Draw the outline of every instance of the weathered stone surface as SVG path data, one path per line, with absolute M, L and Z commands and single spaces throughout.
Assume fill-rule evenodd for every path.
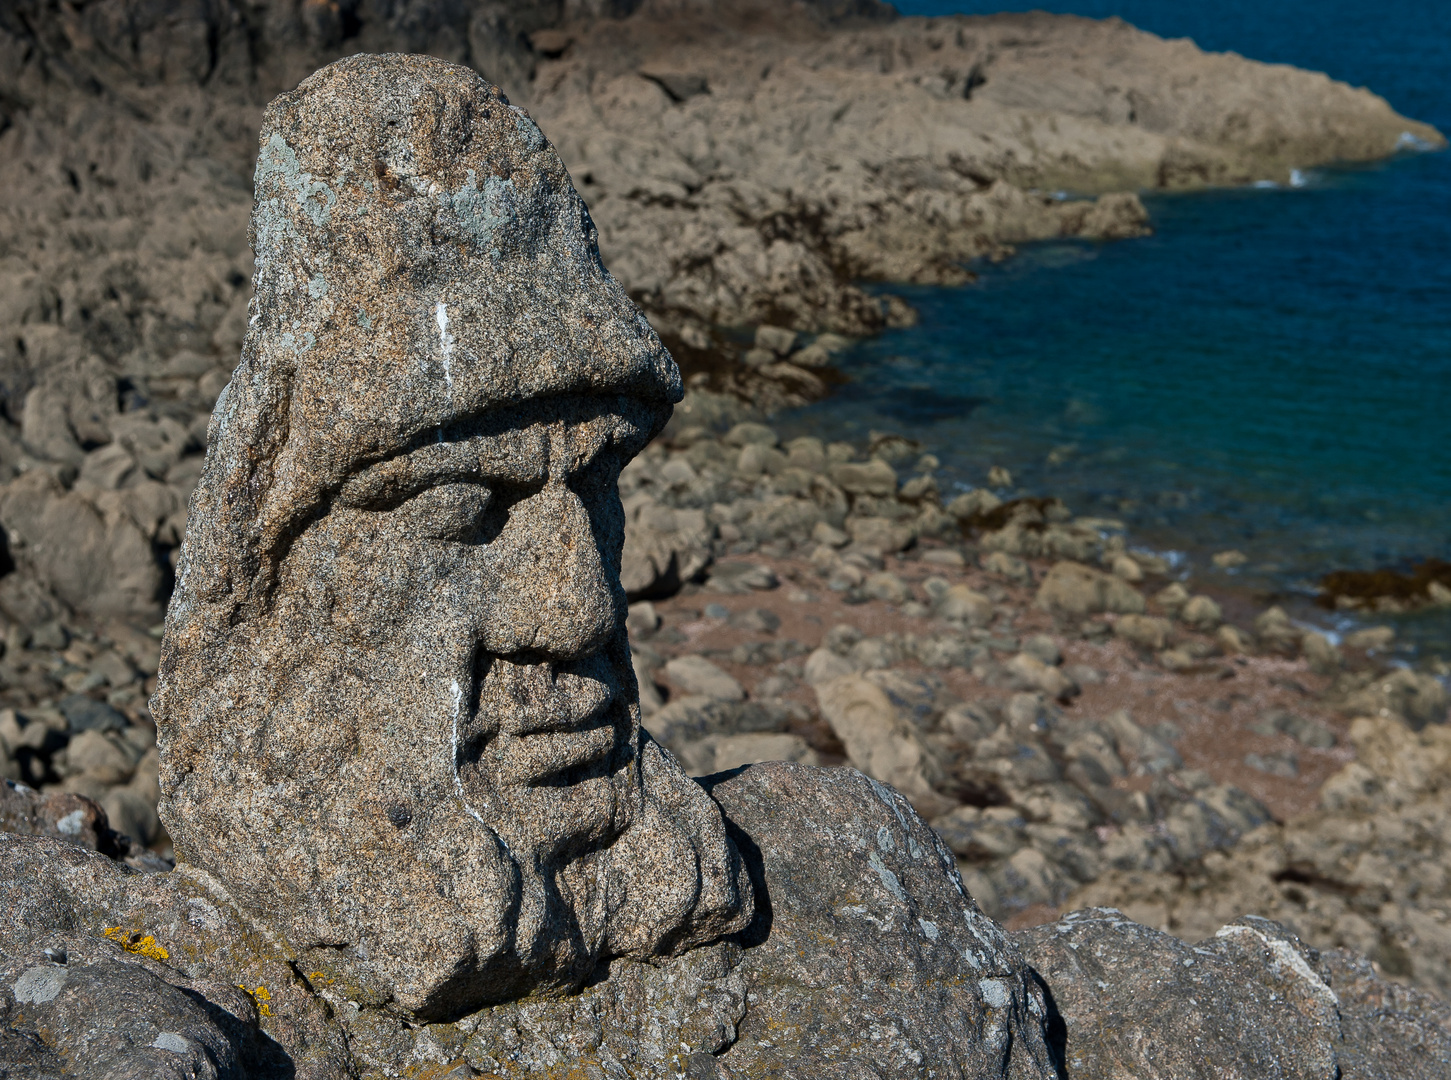
M 169 612 L 154 710 L 160 730 L 162 814 L 180 859 L 215 876 L 244 910 L 277 930 L 332 997 L 438 1020 L 535 989 L 577 989 L 603 954 L 644 957 L 675 953 L 734 930 L 750 915 L 749 887 L 716 807 L 641 730 L 619 579 L 623 516 L 615 482 L 622 467 L 664 423 L 681 390 L 673 361 L 598 258 L 593 227 L 556 154 L 531 120 L 473 72 L 428 57 L 358 56 L 327 67 L 269 105 L 260 141 L 252 228 L 258 287 L 241 364 L 216 407 Z
M 758 905 L 752 925 L 732 939 L 651 964 L 614 958 L 577 997 L 528 999 L 491 1006 L 451 1024 L 408 1027 L 379 1011 L 342 1008 L 337 1012 L 359 1064 L 393 1076 L 433 1068 L 439 1076 L 464 1067 L 509 1080 L 582 1075 L 655 1080 L 685 1076 L 706 1080 L 880 1076 L 920 1078 L 1055 1078 L 1044 1034 L 1047 1007 L 1040 987 L 1004 933 L 980 912 L 960 884 L 950 854 L 900 795 L 853 771 L 772 762 L 704 780 L 728 815 L 751 870 Z
M 0 986 L 9 986 L 10 994 L 0 996 L 0 1015 L 14 1035 L 30 1036 L 46 1046 L 42 1032 L 51 1037 L 48 1047 L 65 1061 L 67 1076 L 148 1080 L 245 1080 L 236 1044 L 214 1020 L 205 1006 L 136 963 L 109 958 L 85 962 L 73 945 L 68 952 L 63 945 L 27 958 L 11 958 L 0 966 Z M 246 995 L 233 990 L 232 997 L 247 1002 Z
M 1098 908 L 1075 912 L 1056 922 L 1011 936 L 1049 988 L 1069 1076 L 1086 1080 L 1148 1080 L 1306 1078 L 1399 1078 L 1414 1080 L 1444 1077 L 1451 1068 L 1451 1031 L 1446 1007 L 1418 992 L 1385 983 L 1346 954 L 1320 955 L 1279 924 L 1250 916 L 1222 927 L 1213 937 L 1192 945 L 1132 921 L 1114 909 Z
M 1044 1035 L 1045 1007 L 1042 991 L 1001 929 L 983 914 L 961 884 L 952 855 L 900 794 L 854 771 L 767 762 L 704 781 L 726 813 L 750 866 L 759 900 L 756 920 L 739 939 L 747 947 L 737 969 L 748 987 L 747 1007 L 734 1044 L 719 1057 L 720 1075 L 730 1077 L 1055 1077 Z
M 351 1059 L 344 1037 L 274 937 L 250 925 L 212 882 L 193 873 L 137 874 L 99 854 L 57 839 L 0 834 L 0 961 L 0 1066 L 27 1059 L 49 1060 L 36 1043 L 66 1061 L 65 1074 L 90 1080 L 106 1077 L 295 1077 L 299 1080 L 330 1080 L 349 1075 Z

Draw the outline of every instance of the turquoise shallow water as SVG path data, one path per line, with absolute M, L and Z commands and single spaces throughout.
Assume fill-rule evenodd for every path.
M 1026 492 L 1062 494 L 1078 512 L 1118 516 L 1141 544 L 1181 551 L 1196 570 L 1212 551 L 1236 546 L 1254 559 L 1239 580 L 1264 592 L 1307 595 L 1319 575 L 1331 569 L 1400 566 L 1428 557 L 1451 559 L 1451 154 L 1411 154 L 1373 166 L 1313 170 L 1300 188 L 1144 196 L 1156 231 L 1152 238 L 1111 244 L 1036 244 L 1002 266 L 976 266 L 981 280 L 963 288 L 895 288 L 922 312 L 919 325 L 864 343 L 844 360 L 852 382 L 841 393 L 790 418 L 790 427 L 834 437 L 862 437 L 870 429 L 902 430 L 930 445 L 955 483 L 981 484 L 989 464 L 1004 464 Z M 1451 132 L 1451 5 L 1392 0 L 1374 6 L 1342 0 L 1186 5 L 1158 0 L 1085 2 L 1072 10 L 1095 17 L 1116 14 L 1164 36 L 1191 36 L 1203 46 L 1313 68 L 1381 93 L 1400 111 Z M 1451 644 L 1451 617 L 1405 619 L 1404 632 L 1439 651 Z M 909 15 L 996 9 L 920 1 L 899 6 Z

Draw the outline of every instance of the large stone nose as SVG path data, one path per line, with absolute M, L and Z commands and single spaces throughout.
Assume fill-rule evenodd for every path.
M 481 636 L 484 649 L 499 655 L 525 653 L 560 660 L 590 655 L 600 648 L 616 628 L 619 617 L 618 585 L 608 572 L 587 508 L 577 494 L 562 484 L 552 483 L 539 493 L 513 505 L 507 523 L 490 546 L 490 564 L 499 577 L 488 620 Z

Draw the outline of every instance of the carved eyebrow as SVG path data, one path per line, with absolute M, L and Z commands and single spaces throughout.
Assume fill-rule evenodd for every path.
M 439 429 L 438 441 L 423 443 L 410 451 L 372 465 L 345 481 L 337 495 L 338 505 L 370 509 L 389 509 L 426 489 L 441 484 L 458 482 L 518 487 L 544 484 L 552 470 L 572 476 L 588 468 L 605 450 L 618 446 L 632 456 L 648 433 L 627 417 L 599 413 L 587 419 L 543 422 L 451 439 L 447 428 Z M 562 453 L 566 461 L 554 460 Z
M 374 509 L 391 507 L 429 487 L 454 482 L 524 486 L 541 482 L 547 477 L 549 448 L 547 431 L 537 425 L 526 429 L 423 444 L 407 453 L 382 461 L 349 478 L 340 489 L 337 500 L 340 505 Z

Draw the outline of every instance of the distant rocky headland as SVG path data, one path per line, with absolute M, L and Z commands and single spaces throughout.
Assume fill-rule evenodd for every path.
M 206 411 L 237 360 L 253 268 L 245 231 L 261 106 L 330 59 L 358 51 L 428 53 L 477 68 L 533 114 L 557 146 L 600 230 L 601 255 L 688 370 L 711 370 L 714 385 L 770 407 L 820 395 L 823 356 L 740 358 L 745 349 L 731 331 L 763 324 L 860 335 L 913 316 L 902 302 L 867 294 L 861 282 L 963 282 L 967 259 L 1004 256 L 1020 243 L 1057 236 L 1134 237 L 1151 228 L 1137 191 L 1288 180 L 1293 168 L 1385 157 L 1406 146 L 1444 145 L 1436 130 L 1398 115 L 1378 96 L 1316 74 L 1163 40 L 1122 23 L 1038 14 L 944 19 L 903 18 L 872 0 L 853 3 L 380 4 L 345 0 L 173 7 L 136 1 L 71 7 L 30 0 L 0 10 L 0 186 L 0 390 L 13 444 L 29 390 L 43 382 L 81 404 L 107 380 L 171 413 L 184 427 Z M 75 416 L 69 426 L 83 445 L 101 439 L 101 428 Z

